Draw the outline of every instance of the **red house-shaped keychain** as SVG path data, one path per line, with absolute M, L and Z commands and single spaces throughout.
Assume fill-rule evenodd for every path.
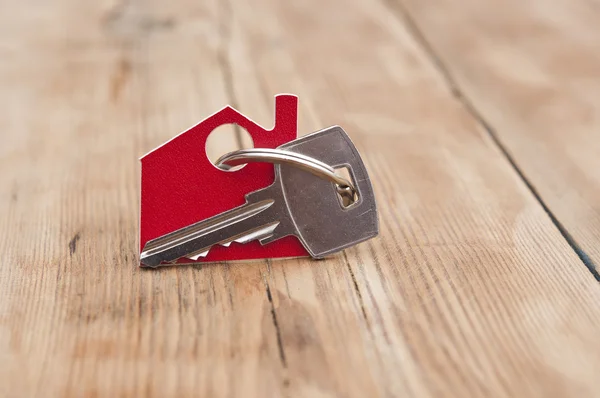
M 297 138 L 297 110 L 298 100 L 296 96 L 287 94 L 275 96 L 275 123 L 271 130 L 264 129 L 229 105 L 142 157 L 140 243 L 140 251 L 148 241 L 186 226 L 244 204 L 246 194 L 269 185 L 274 181 L 274 169 L 272 164 L 253 163 L 235 172 L 224 171 L 215 167 L 207 157 L 205 147 L 208 136 L 217 127 L 227 124 L 236 124 L 249 132 L 256 148 L 274 148 Z M 308 256 L 307 252 L 296 237 L 289 236 L 263 246 L 257 240 L 244 244 L 233 243 L 228 247 L 216 246 L 211 249 L 207 256 L 196 261 L 181 259 L 179 263 Z

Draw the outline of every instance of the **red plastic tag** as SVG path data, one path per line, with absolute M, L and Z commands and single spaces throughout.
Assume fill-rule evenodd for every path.
M 233 172 L 220 171 L 208 159 L 205 148 L 207 138 L 214 129 L 224 124 L 236 124 L 248 131 L 256 148 L 274 148 L 297 138 L 297 115 L 298 97 L 284 94 L 275 96 L 275 124 L 272 130 L 266 130 L 230 106 L 224 108 L 142 157 L 140 244 L 140 251 L 147 241 L 244 204 L 246 194 L 269 185 L 274 181 L 274 166 L 270 164 L 248 164 L 243 169 Z M 297 238 L 289 236 L 263 246 L 257 240 L 244 244 L 233 243 L 228 247 L 214 246 L 206 257 L 196 261 L 181 259 L 178 263 L 308 256 L 307 252 Z

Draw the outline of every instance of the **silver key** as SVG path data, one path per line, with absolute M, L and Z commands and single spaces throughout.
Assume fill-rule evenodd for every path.
M 180 258 L 196 260 L 207 255 L 211 247 L 218 244 L 228 247 L 232 242 L 245 243 L 258 239 L 263 245 L 294 234 L 313 258 L 321 258 L 376 236 L 378 232 L 378 218 L 373 190 L 365 167 L 354 145 L 341 127 L 335 126 L 311 134 L 282 145 L 278 149 L 295 152 L 311 157 L 335 168 L 347 167 L 358 192 L 358 199 L 347 208 L 333 183 L 317 177 L 303 170 L 288 164 L 275 165 L 275 180 L 272 185 L 246 195 L 246 204 L 147 242 L 140 256 L 142 266 L 155 267 L 174 264 Z

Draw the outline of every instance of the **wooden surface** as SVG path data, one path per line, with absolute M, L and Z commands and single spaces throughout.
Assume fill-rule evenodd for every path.
M 443 1 L 427 1 L 404 0 L 395 4 L 395 9 L 419 36 L 420 43 L 428 48 L 431 57 L 442 63 L 439 67 L 449 83 L 485 127 L 499 139 L 499 143 L 512 159 L 521 176 L 544 204 L 567 239 L 598 280 L 600 276 L 596 268 L 600 262 L 600 145 L 600 64 L 600 4 L 594 1 L 495 1 L 464 0 L 459 7 Z M 489 12 L 490 7 L 498 12 Z
M 73 0 L 0 2 L 0 277 L 0 397 L 232 396 L 255 397 L 406 397 L 598 397 L 600 291 L 593 265 L 600 262 L 598 95 L 598 7 L 590 0 L 519 2 L 375 0 L 221 2 L 173 1 L 78 2 Z M 274 93 L 291 92 L 300 95 L 300 132 L 305 133 L 340 123 L 351 135 L 369 168 L 379 202 L 381 236 L 324 261 L 292 260 L 203 265 L 150 270 L 138 269 L 139 157 L 228 102 L 263 125 L 272 125 Z M 231 143 L 234 131 L 208 149 L 219 153 Z

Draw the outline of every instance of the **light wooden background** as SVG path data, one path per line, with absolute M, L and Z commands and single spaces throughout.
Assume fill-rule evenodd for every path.
M 1 0 L 0 13 L 0 396 L 5 397 L 584 397 L 600 397 L 600 288 L 596 266 L 600 261 L 600 4 L 597 0 L 348 0 L 158 1 Z M 228 103 L 264 125 L 273 125 L 273 94 L 289 92 L 300 95 L 300 132 L 305 133 L 340 123 L 354 139 L 369 168 L 379 201 L 381 236 L 325 261 L 295 260 L 189 266 L 147 271 L 138 269 L 139 156 Z M 229 144 L 225 133 L 212 150 L 217 152 Z

